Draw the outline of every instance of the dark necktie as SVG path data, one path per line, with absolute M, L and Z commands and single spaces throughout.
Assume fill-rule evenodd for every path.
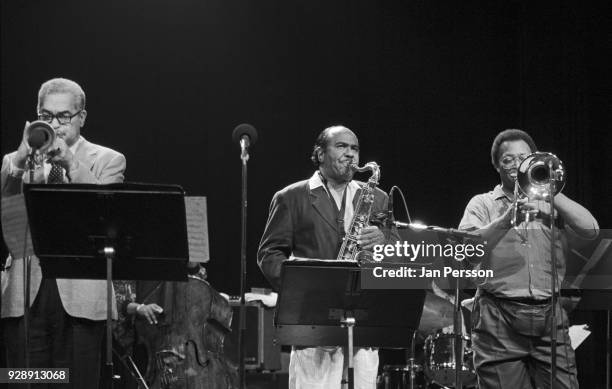
M 51 169 L 48 176 L 47 183 L 50 184 L 59 184 L 63 183 L 64 172 L 62 167 L 57 163 L 55 162 L 51 162 Z

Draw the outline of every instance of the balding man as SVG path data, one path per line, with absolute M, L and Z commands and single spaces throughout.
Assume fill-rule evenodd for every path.
M 359 143 L 355 134 L 348 128 L 341 126 L 333 126 L 322 131 L 316 140 L 311 158 L 317 169 L 311 178 L 293 184 L 276 193 L 271 203 L 269 217 L 259 246 L 258 261 L 260 268 L 275 289 L 279 289 L 281 264 L 291 256 L 310 258 L 333 259 L 337 257 L 345 231 L 349 228 L 362 184 L 353 180 L 352 164 L 359 164 Z M 331 344 L 330 347 L 302 348 L 293 347 L 289 370 L 290 389 L 311 388 L 339 389 L 348 364 L 344 357 L 346 350 Z M 355 388 L 375 388 L 378 364 L 378 352 L 372 349 L 358 348 L 354 356 Z M 374 245 L 387 243 L 385 236 L 391 235 L 393 242 L 400 240 L 395 230 L 393 234 L 383 234 L 381 222 L 363 229 L 358 239 L 363 250 L 371 250 Z M 376 189 L 371 216 L 378 216 L 386 212 L 388 198 L 382 190 Z

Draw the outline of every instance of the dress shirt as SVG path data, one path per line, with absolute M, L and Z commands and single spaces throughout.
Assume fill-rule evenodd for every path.
M 346 187 L 346 197 L 344 219 L 344 231 L 348 231 L 354 214 L 353 200 L 355 195 L 360 188 L 359 184 L 354 181 L 350 181 Z M 322 181 L 319 171 L 316 171 L 309 180 L 309 189 L 313 190 L 319 187 L 323 187 L 329 196 L 334 199 L 338 209 L 341 209 L 342 196 L 329 189 Z
M 537 300 L 545 300 L 551 296 L 550 227 L 538 218 L 527 223 L 523 222 L 517 227 L 521 233 L 526 235 L 528 241 L 524 243 L 519 233 L 513 228 L 509 228 L 504 235 L 494 247 L 489 247 L 489 258 L 475 266 L 480 269 L 485 264 L 486 268 L 493 270 L 494 277 L 476 280 L 480 288 L 499 297 L 510 298 L 527 298 Z M 513 200 L 503 191 L 501 185 L 497 185 L 492 191 L 474 196 L 467 205 L 458 229 L 473 230 L 484 227 L 500 216 L 513 204 Z M 565 275 L 566 269 L 565 251 L 567 247 L 567 233 L 571 231 L 566 224 L 565 229 L 557 229 L 556 250 L 559 286 Z

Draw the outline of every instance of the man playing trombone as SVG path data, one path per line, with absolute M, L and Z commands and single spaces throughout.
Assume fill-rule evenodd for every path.
M 111 149 L 88 142 L 80 135 L 87 115 L 85 108 L 85 94 L 80 86 L 73 81 L 57 77 L 42 84 L 38 96 L 38 120 L 49 124 L 37 122 L 39 134 L 33 134 L 30 123 L 26 123 L 22 141 L 17 151 L 4 156 L 1 171 L 1 185 L 3 197 L 21 193 L 22 182 L 30 182 L 30 175 L 26 170 L 33 170 L 33 183 L 78 183 L 105 184 L 123 182 L 126 163 L 123 155 Z M 97 388 L 99 379 L 101 345 L 106 317 L 106 283 L 102 280 L 43 279 L 38 259 L 33 257 L 31 265 L 29 331 L 29 367 L 46 368 L 70 368 L 70 384 L 76 388 Z M 2 310 L 3 334 L 7 349 L 7 363 L 9 367 L 25 367 L 24 338 L 23 258 L 9 258 L 2 287 Z M 31 152 L 30 144 L 36 143 L 40 151 L 35 163 L 26 163 Z M 48 228 L 63 228 L 53 224 Z M 54 210 L 48 212 L 62 212 L 61 208 Z
M 551 285 L 551 219 L 558 228 L 556 236 L 557 292 L 565 274 L 565 246 L 579 241 L 594 239 L 598 233 L 598 223 L 587 209 L 559 192 L 554 197 L 554 211 L 552 213 L 549 200 L 536 200 L 520 197 L 515 183 L 524 173 L 521 162 L 537 150 L 533 139 L 524 131 L 512 129 L 503 131 L 496 136 L 491 149 L 491 160 L 502 181 L 492 191 L 474 196 L 467 205 L 459 229 L 479 232 L 487 243 L 487 253 L 476 266 L 494 271 L 494 277 L 479 280 L 475 306 L 472 315 L 472 344 L 476 371 L 480 388 L 531 388 L 534 382 L 537 388 L 550 388 L 551 356 L 551 338 L 550 323 L 552 290 Z M 575 357 L 569 338 L 567 314 L 556 300 L 556 373 L 554 388 L 578 388 Z

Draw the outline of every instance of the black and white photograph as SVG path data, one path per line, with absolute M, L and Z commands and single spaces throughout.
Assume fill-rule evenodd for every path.
M 610 389 L 612 364 L 612 172 L 612 4 L 607 1 L 559 1 L 291 0 L 1 0 L 0 5 L 0 130 L 2 217 L 0 327 L 0 386 L 29 388 L 124 389 Z

